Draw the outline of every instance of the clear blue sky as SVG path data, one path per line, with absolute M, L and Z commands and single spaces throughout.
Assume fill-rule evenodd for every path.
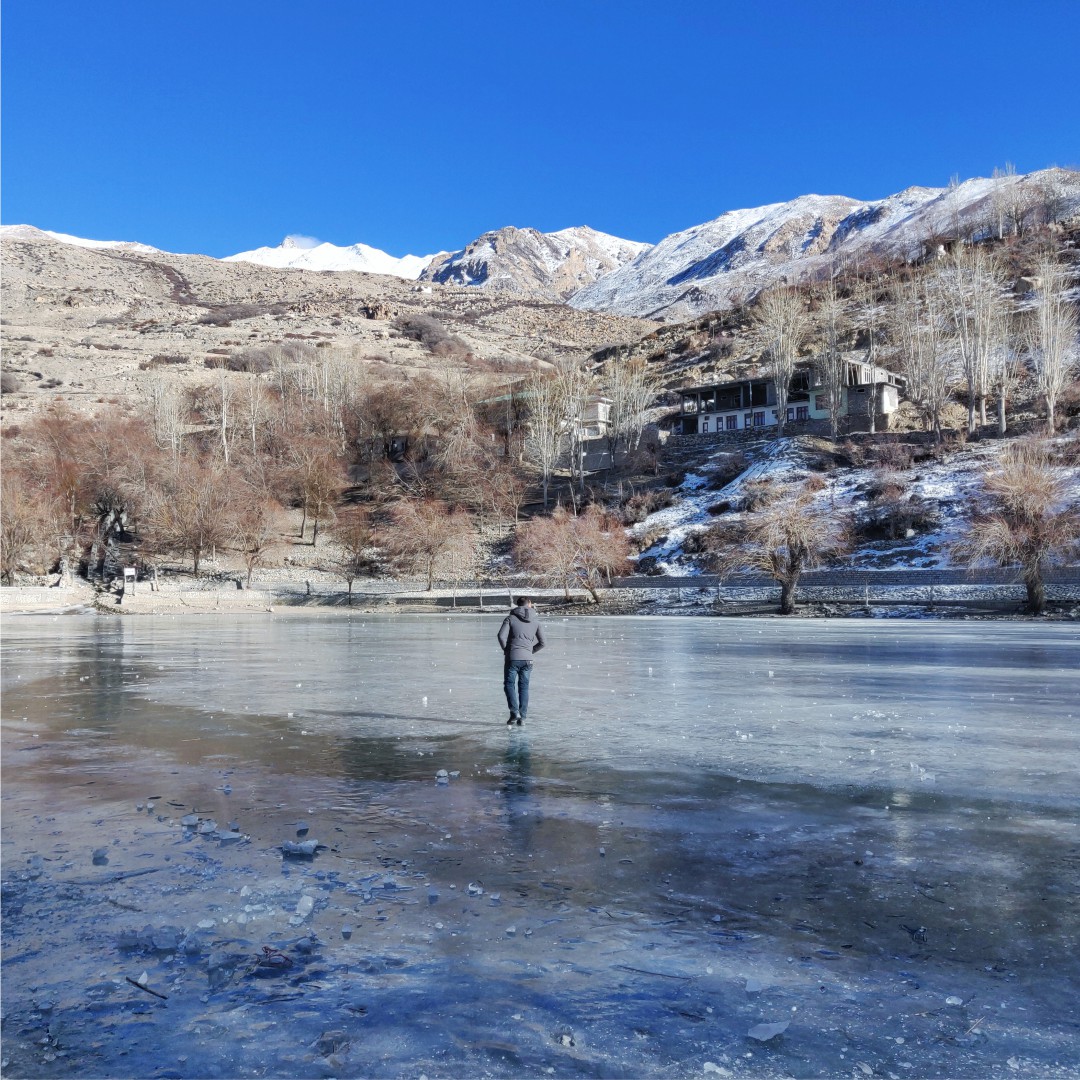
M 733 209 L 815 193 L 877 198 L 914 184 L 938 186 L 1013 162 L 1019 171 L 1080 163 L 1080 2 L 1069 0 L 936 0 L 929 2 L 634 0 L 475 0 L 468 2 L 329 0 L 186 0 L 3 0 L 3 219 L 93 238 L 136 240 L 174 251 L 226 255 L 302 233 L 342 245 L 362 241 L 398 256 L 459 248 L 484 231 L 509 224 L 548 231 L 582 223 L 627 238 L 650 242 Z

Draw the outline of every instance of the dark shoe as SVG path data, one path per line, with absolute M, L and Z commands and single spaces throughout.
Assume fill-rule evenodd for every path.
M 523 718 L 519 716 L 516 720 L 516 725 L 518 726 L 522 726 L 523 722 Z
M 520 720 L 514 715 L 516 714 L 511 714 L 506 722 L 508 726 L 513 725 L 516 721 L 520 724 Z

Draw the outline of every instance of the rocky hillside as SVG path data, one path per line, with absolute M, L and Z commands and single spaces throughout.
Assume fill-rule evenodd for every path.
M 539 303 L 462 287 L 407 282 L 397 277 L 351 272 L 320 274 L 162 252 L 129 245 L 101 247 L 62 242 L 40 231 L 8 228 L 3 235 L 4 423 L 13 423 L 23 412 L 62 397 L 76 407 L 91 407 L 105 399 L 140 399 L 161 377 L 189 384 L 218 377 L 206 365 L 278 346 L 332 349 L 363 364 L 374 377 L 400 378 L 448 361 L 499 379 L 501 372 L 521 372 L 541 355 L 588 355 L 603 346 L 637 341 L 654 326 L 638 319 L 575 310 L 559 303 Z M 402 316 L 421 314 L 437 322 L 454 342 L 453 355 L 440 357 L 396 327 Z
M 458 252 L 436 257 L 420 276 L 423 281 L 482 287 L 537 299 L 563 301 L 577 294 L 582 288 L 603 278 L 648 250 L 649 245 L 620 239 L 583 226 L 545 234 L 533 229 L 504 228 L 483 235 Z
M 970 180 L 949 189 L 911 188 L 874 203 L 838 196 L 805 195 L 789 202 L 726 213 L 712 221 L 672 235 L 572 296 L 571 306 L 678 322 L 708 311 L 732 309 L 773 283 L 803 281 L 834 263 L 918 258 L 945 238 L 997 235 L 1048 221 L 1067 221 L 1080 217 L 1080 173 L 1056 168 L 1026 175 Z

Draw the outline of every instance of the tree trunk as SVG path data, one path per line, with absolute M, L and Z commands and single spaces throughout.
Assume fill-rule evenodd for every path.
M 1028 602 L 1027 606 L 1029 614 L 1038 615 L 1045 611 L 1046 603 L 1045 585 L 1040 570 L 1036 567 L 1032 567 L 1025 570 L 1024 577 Z
M 781 615 L 789 615 L 793 614 L 795 609 L 794 600 L 795 590 L 798 578 L 786 578 L 781 580 L 781 588 L 780 611 Z
M 313 548 L 316 546 L 318 533 L 319 520 L 316 515 L 313 522 L 313 537 L 312 544 Z
M 1000 437 L 1004 437 L 1007 431 L 1006 412 L 1006 401 L 1004 392 L 999 394 L 997 411 L 998 415 L 998 433 Z
M 302 508 L 303 514 L 299 536 L 301 540 L 303 539 L 306 531 L 307 512 L 307 505 L 305 501 Z

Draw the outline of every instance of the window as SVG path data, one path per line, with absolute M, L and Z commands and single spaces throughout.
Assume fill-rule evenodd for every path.
M 787 420 L 791 421 L 795 420 L 795 409 L 790 407 L 787 410 Z
M 744 422 L 743 424 L 744 428 L 748 428 L 752 426 L 753 420 L 753 413 L 744 413 Z
M 765 411 L 758 411 L 753 413 L 753 426 L 756 427 L 765 426 Z
M 709 430 L 709 421 L 707 418 L 703 418 L 701 422 L 701 432 L 706 434 Z
M 795 410 L 795 420 L 800 421 L 805 421 L 809 419 L 809 406 L 798 406 Z
M 738 417 L 735 415 L 728 415 L 725 420 L 725 426 L 727 430 L 736 430 L 738 426 Z

